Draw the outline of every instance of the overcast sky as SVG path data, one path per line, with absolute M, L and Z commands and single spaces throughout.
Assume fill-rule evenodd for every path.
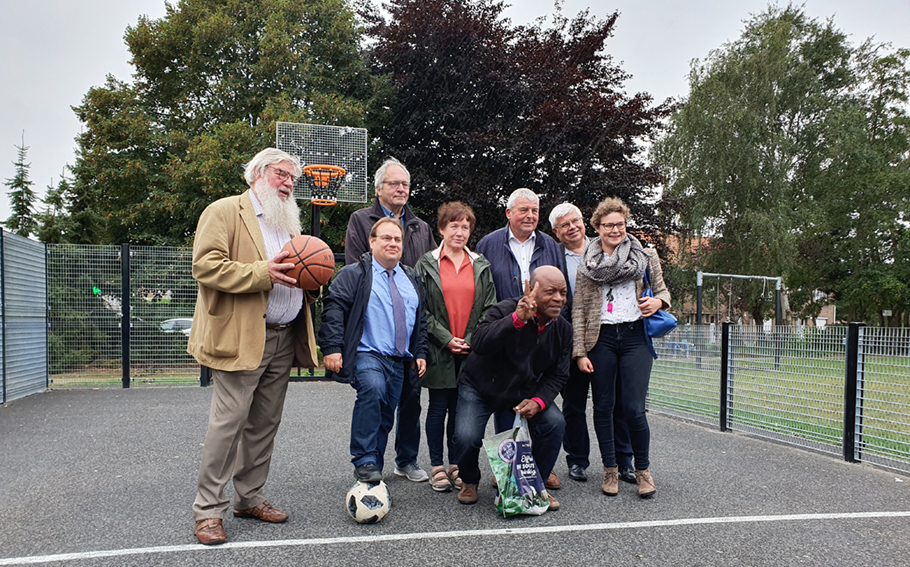
M 0 75 L 5 86 L 0 93 L 0 179 L 4 182 L 15 174 L 16 148 L 24 130 L 31 178 L 37 193 L 43 197 L 46 186 L 58 182 L 63 167 L 74 164 L 74 139 L 81 127 L 70 106 L 78 105 L 90 87 L 102 85 L 108 73 L 121 80 L 129 80 L 133 72 L 123 38 L 127 25 L 134 25 L 143 13 L 154 19 L 165 16 L 165 0 L 3 0 L 3 14 L 0 18 Z M 620 12 L 614 35 L 607 43 L 608 52 L 634 77 L 626 84 L 628 92 L 648 92 L 658 101 L 687 94 L 686 76 L 692 59 L 703 59 L 709 51 L 737 38 L 750 15 L 764 11 L 769 2 L 754 0 L 691 0 L 684 2 L 669 0 L 565 0 L 563 11 L 569 18 L 591 6 L 591 15 L 601 18 L 616 10 Z M 910 47 L 910 0 L 806 0 L 805 9 L 810 16 L 825 19 L 833 16 L 835 24 L 856 44 L 871 36 L 899 47 Z M 512 7 L 504 14 L 515 23 L 527 23 L 553 12 L 553 0 L 511 0 Z M 0 221 L 10 215 L 8 189 L 4 184 L 0 198 Z

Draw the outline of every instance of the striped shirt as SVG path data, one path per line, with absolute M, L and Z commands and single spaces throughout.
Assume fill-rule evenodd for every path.
M 278 284 L 269 292 L 266 322 L 273 324 L 284 324 L 289 323 L 295 319 L 303 304 L 303 290 L 296 288 L 291 288 Z M 285 245 L 291 240 L 291 236 L 286 232 L 271 227 L 263 220 L 263 208 L 252 188 L 249 194 L 261 231 L 265 247 L 267 259 L 271 259 L 280 252 Z

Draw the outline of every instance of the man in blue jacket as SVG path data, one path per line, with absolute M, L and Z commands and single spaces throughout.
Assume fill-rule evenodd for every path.
M 323 353 L 327 376 L 351 385 L 358 391 L 352 416 L 350 450 L 357 480 L 367 482 L 382 481 L 383 457 L 405 380 L 415 387 L 426 369 L 427 338 L 422 284 L 413 269 L 400 263 L 402 251 L 403 229 L 397 220 L 382 218 L 374 224 L 369 234 L 370 252 L 363 254 L 358 263 L 346 266 L 337 274 L 324 301 L 318 341 Z
M 509 222 L 506 226 L 491 233 L 481 239 L 476 248 L 476 252 L 484 255 L 491 264 L 498 301 L 522 296 L 524 292 L 522 284 L 530 279 L 530 274 L 538 267 L 548 265 L 561 268 L 562 260 L 558 245 L 551 237 L 537 230 L 540 212 L 538 196 L 530 189 L 522 188 L 514 191 L 507 201 L 506 216 Z
M 420 257 L 437 246 L 432 230 L 428 224 L 416 216 L 407 204 L 410 192 L 410 174 L 404 164 L 392 157 L 382 163 L 374 175 L 374 185 L 376 197 L 372 206 L 356 211 L 350 216 L 345 237 L 345 264 L 356 264 L 363 254 L 369 250 L 369 234 L 375 222 L 381 218 L 392 218 L 401 223 L 404 233 L 400 263 L 413 268 Z M 395 474 L 416 482 L 428 481 L 428 474 L 416 464 L 420 442 L 420 387 L 413 387 L 406 381 L 402 389 L 398 412 L 398 420 L 395 444 L 396 459 Z

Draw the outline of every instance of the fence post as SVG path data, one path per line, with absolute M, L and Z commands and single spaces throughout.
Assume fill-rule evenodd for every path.
M 846 341 L 845 381 L 844 388 L 843 454 L 845 462 L 857 462 L 856 455 L 856 439 L 862 435 L 861 423 L 862 408 L 857 405 L 862 403 L 862 398 L 859 394 L 862 378 L 860 370 L 859 349 L 860 330 L 864 323 L 850 323 Z M 857 420 L 859 410 L 860 421 Z
M 130 337 L 131 333 L 130 300 L 130 253 L 129 244 L 125 243 L 121 245 L 121 330 L 122 352 L 122 388 L 130 388 Z
M 720 377 L 720 410 L 719 414 L 720 426 L 720 431 L 727 431 L 728 405 L 728 399 L 727 395 L 729 379 L 729 335 L 731 322 L 727 321 L 722 324 L 721 360 Z

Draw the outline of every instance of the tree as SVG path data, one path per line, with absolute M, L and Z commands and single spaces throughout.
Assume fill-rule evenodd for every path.
M 670 133 L 654 145 L 652 155 L 669 179 L 663 199 L 683 227 L 681 248 L 684 265 L 705 271 L 783 277 L 793 292 L 790 305 L 801 315 L 815 315 L 821 305 L 813 301 L 817 289 L 843 299 L 856 281 L 848 266 L 854 266 L 857 230 L 871 234 L 860 246 L 867 250 L 881 250 L 883 231 L 893 235 L 901 218 L 906 218 L 906 180 L 898 171 L 906 168 L 906 127 L 894 105 L 908 84 L 892 71 L 891 94 L 881 98 L 885 85 L 868 73 L 880 59 L 868 44 L 859 50 L 848 43 L 845 34 L 828 23 L 807 18 L 800 8 L 773 6 L 748 21 L 741 38 L 710 53 L 705 62 L 694 61 L 689 77 L 690 94 L 670 121 Z M 745 296 L 743 306 L 758 322 L 771 313 L 771 306 L 754 293 Z M 887 184 L 887 196 L 903 186 L 903 212 L 899 212 L 901 200 L 885 196 L 883 207 L 873 204 Z M 850 217 L 857 214 L 870 223 L 860 228 Z M 880 141 L 889 138 L 892 147 L 883 154 Z M 874 221 L 868 213 L 877 209 L 884 210 Z M 876 104 L 889 107 L 891 114 L 876 109 Z M 890 260 L 879 255 L 879 268 Z M 889 134 L 875 135 L 876 127 Z
M 6 186 L 10 188 L 11 215 L 4 223 L 5 227 L 21 236 L 28 237 L 37 231 L 37 223 L 34 217 L 34 204 L 36 197 L 32 188 L 33 184 L 29 179 L 29 170 L 30 164 L 26 162 L 29 147 L 25 146 L 23 132 L 22 145 L 17 145 L 18 159 L 14 164 L 16 168 L 16 172 L 13 178 L 6 180 Z
M 63 171 L 56 187 L 52 184 L 48 186 L 46 196 L 43 201 L 45 206 L 44 211 L 38 215 L 37 220 L 39 224 L 37 235 L 40 241 L 50 244 L 59 244 L 65 242 L 66 237 L 73 231 L 72 220 L 67 211 L 71 200 L 71 186 Z
M 70 241 L 100 243 L 186 244 L 191 238 L 202 209 L 214 200 L 243 190 L 240 165 L 262 148 L 275 144 L 275 122 L 282 121 L 365 126 L 382 115 L 382 81 L 371 76 L 360 55 L 360 32 L 354 15 L 343 0 L 259 0 L 183 0 L 159 20 L 140 19 L 136 26 L 127 28 L 126 37 L 136 71 L 132 85 L 108 77 L 106 85 L 91 89 L 75 112 L 87 127 L 80 137 L 74 174 L 72 216 L 77 228 Z
M 479 219 L 473 240 L 504 225 L 503 206 L 509 193 L 519 187 L 529 187 L 540 195 L 543 211 L 566 199 L 577 204 L 588 214 L 605 195 L 619 196 L 631 205 L 639 227 L 651 231 L 655 229 L 654 189 L 661 179 L 656 170 L 642 162 L 643 142 L 654 136 L 670 105 L 652 106 L 648 94 L 626 95 L 622 84 L 629 76 L 607 56 L 605 44 L 613 32 L 618 13 L 597 21 L 584 11 L 570 21 L 561 15 L 558 4 L 552 27 L 513 27 L 501 15 L 504 3 L 494 0 L 395 0 L 384 6 L 391 17 L 386 22 L 376 9 L 365 11 L 369 35 L 376 40 L 370 53 L 374 74 L 388 74 L 398 90 L 388 123 L 379 136 L 383 153 L 400 158 L 412 172 L 414 206 L 431 218 L 441 202 L 459 199 L 471 204 Z

